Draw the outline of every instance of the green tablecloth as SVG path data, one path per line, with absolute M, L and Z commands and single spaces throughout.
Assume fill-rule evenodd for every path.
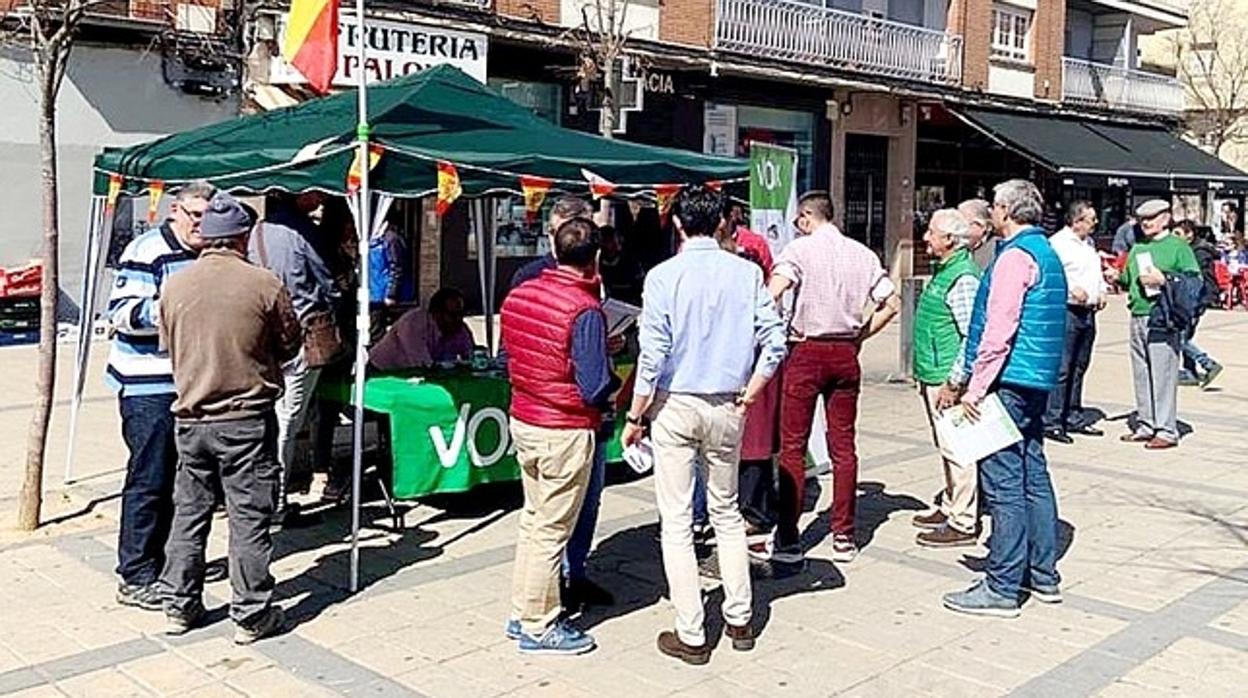
M 436 493 L 464 492 L 482 483 L 518 480 L 520 476 L 514 448 L 507 429 L 510 385 L 501 377 L 461 372 L 422 375 L 372 377 L 367 380 L 365 391 L 365 409 L 388 415 L 393 473 L 393 495 L 401 500 Z M 324 380 L 318 391 L 322 397 L 345 404 L 350 401 L 352 387 L 349 382 Z M 617 423 L 615 437 L 606 444 L 609 462 L 622 459 L 618 436 L 621 427 Z

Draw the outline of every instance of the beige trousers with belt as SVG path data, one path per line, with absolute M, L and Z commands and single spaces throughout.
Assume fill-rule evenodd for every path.
M 594 449 L 594 434 L 592 429 L 552 429 L 534 426 L 511 418 L 510 432 L 517 449 L 517 455 L 522 477 L 524 504 L 519 519 L 519 532 L 514 563 L 512 594 L 512 617 L 519 620 L 523 632 L 535 638 L 541 638 L 558 617 L 561 609 L 560 588 L 561 560 L 587 492 Z
M 698 569 L 692 538 L 692 508 L 695 467 L 704 468 L 710 522 L 715 531 L 724 596 L 722 611 L 726 622 L 737 627 L 750 622 L 752 594 L 744 522 L 737 503 L 739 457 L 744 417 L 734 404 L 735 395 L 707 396 L 660 393 L 651 412 L 653 421 L 651 432 L 655 455 L 655 487 L 661 523 L 661 550 L 672 603 L 676 611 L 676 631 L 682 642 L 696 646 L 705 644 L 704 615 Z
M 975 534 L 977 530 L 978 518 L 978 469 L 976 465 L 962 466 L 942 458 L 944 468 L 945 488 L 941 498 L 940 510 L 945 516 L 950 527 L 962 533 Z M 919 388 L 925 407 L 934 442 L 940 447 L 935 428 L 935 417 L 938 412 L 936 402 L 939 386 L 930 386 L 919 382 Z

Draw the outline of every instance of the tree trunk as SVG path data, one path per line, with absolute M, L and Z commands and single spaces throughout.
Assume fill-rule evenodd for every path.
M 35 58 L 46 62 L 39 71 L 41 113 L 38 127 L 40 144 L 42 196 L 44 235 L 42 255 L 43 269 L 41 300 L 41 324 L 34 410 L 28 430 L 25 474 L 19 501 L 18 529 L 26 531 L 36 530 L 40 521 L 44 464 L 48 431 L 55 389 L 57 314 L 59 258 L 59 203 L 56 137 L 56 81 L 48 78 L 60 68 L 45 56 Z

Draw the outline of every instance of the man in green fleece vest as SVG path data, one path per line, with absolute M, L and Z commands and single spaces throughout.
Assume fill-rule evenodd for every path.
M 1141 204 L 1136 211 L 1142 235 L 1130 249 L 1127 263 L 1117 281 L 1128 290 L 1128 307 L 1131 314 L 1129 344 L 1136 404 L 1136 423 L 1134 431 L 1121 437 L 1124 442 L 1142 443 L 1149 450 L 1173 448 L 1178 445 L 1177 416 L 1177 387 L 1180 363 L 1181 332 L 1150 329 L 1149 319 L 1168 274 L 1200 274 L 1200 268 L 1192 250 L 1180 237 L 1170 233 L 1171 212 L 1169 203 L 1158 198 Z
M 953 387 L 965 383 L 965 343 L 979 285 L 980 270 L 968 248 L 971 233 L 968 221 L 956 209 L 942 209 L 932 215 L 924 240 L 934 260 L 933 276 L 919 298 L 913 333 L 914 361 L 913 370 L 935 440 L 934 420 L 938 411 L 954 404 L 959 396 Z M 956 464 L 944 459 L 945 487 L 938 510 L 913 517 L 913 525 L 926 530 L 918 534 L 916 543 L 928 547 L 954 547 L 975 545 L 978 533 L 978 480 L 976 467 Z

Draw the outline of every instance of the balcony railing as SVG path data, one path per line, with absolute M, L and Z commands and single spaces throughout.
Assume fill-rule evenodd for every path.
M 960 36 L 858 14 L 786 0 L 717 0 L 715 46 L 719 49 L 779 60 L 824 66 L 907 80 L 956 84 L 960 81 L 962 40 Z
M 1067 102 L 1096 105 L 1110 108 L 1155 113 L 1178 114 L 1184 110 L 1184 88 L 1177 79 L 1158 74 L 1092 62 L 1075 58 L 1063 57 L 1063 100 Z

